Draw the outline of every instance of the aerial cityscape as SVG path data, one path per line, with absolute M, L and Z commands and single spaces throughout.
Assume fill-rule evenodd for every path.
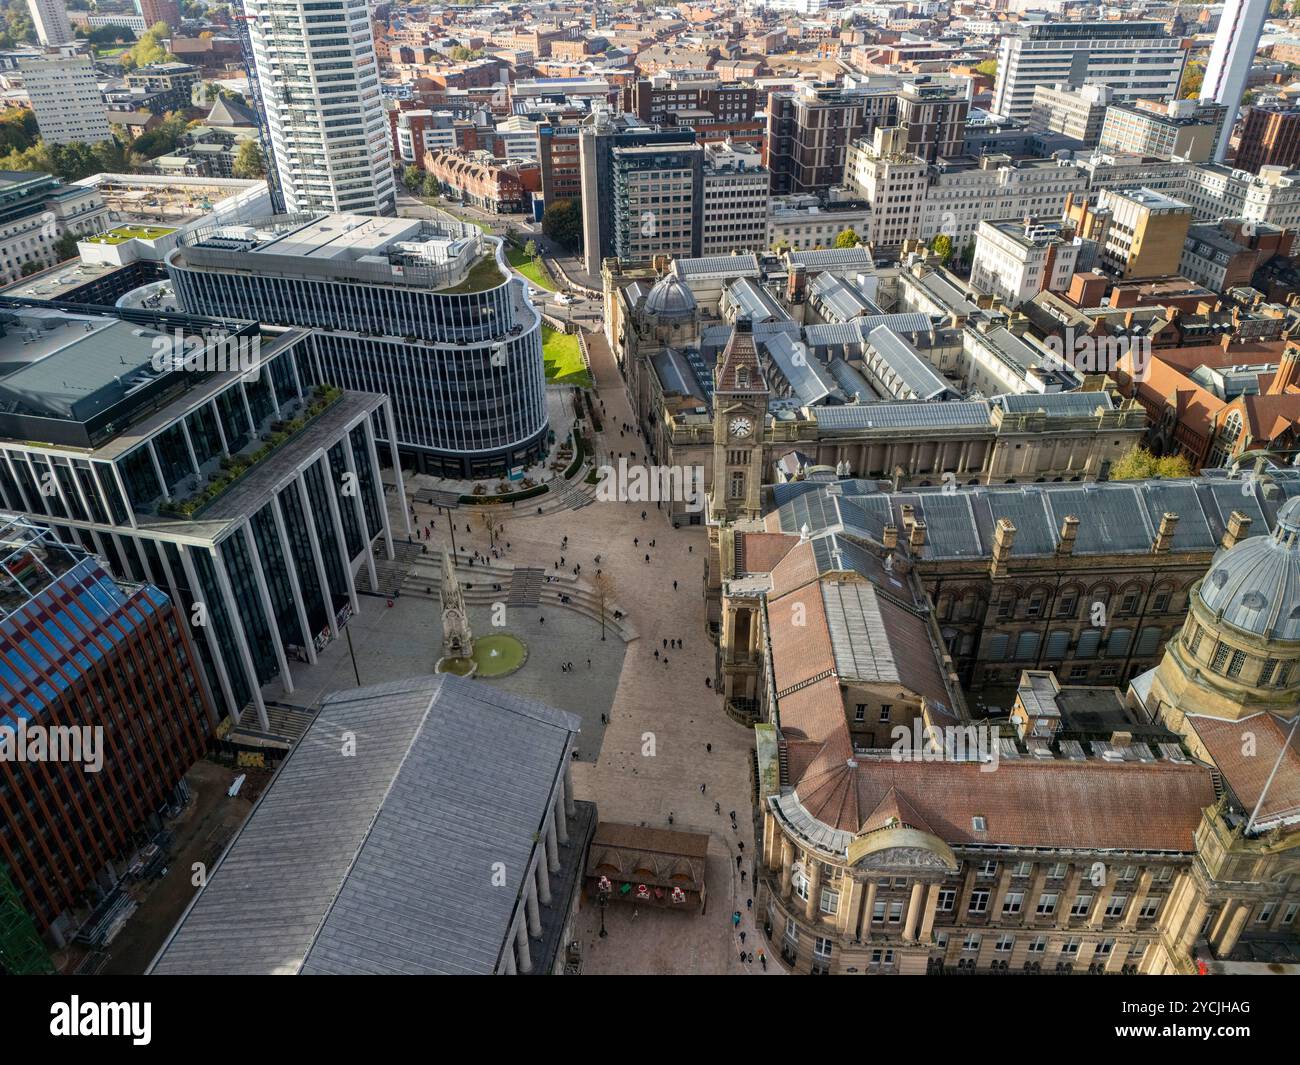
M 432 4 L 344 0 L 0 0 L 0 974 L 96 978 L 108 998 L 139 998 L 166 980 L 113 993 L 114 979 L 157 975 L 1300 975 L 1300 1 L 1045 0 L 529 0 Z M 43 1020 L 52 1035 L 151 1035 L 75 996 Z M 1222 1016 L 1204 1037 L 1250 1035 Z

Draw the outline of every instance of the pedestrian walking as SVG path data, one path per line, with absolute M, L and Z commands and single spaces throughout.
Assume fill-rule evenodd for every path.
M 662 640 L 662 645 L 665 651 L 667 648 L 667 644 L 668 642 L 666 638 Z
M 743 869 L 741 869 L 740 876 L 742 884 L 745 882 L 746 875 L 746 871 Z
M 643 510 L 641 513 L 641 518 L 643 521 L 646 520 L 647 512 Z
M 738 927 L 742 918 L 739 910 L 733 912 L 732 920 L 733 922 L 733 928 Z
M 678 582 L 675 578 L 673 581 L 673 587 L 674 591 L 678 590 Z
M 706 784 L 701 782 L 700 789 L 701 794 L 705 794 L 706 790 Z
M 706 751 L 707 753 L 711 753 L 711 743 L 706 743 Z
M 766 959 L 764 952 L 761 949 L 758 953 L 758 957 L 763 970 L 766 971 L 767 964 Z
M 741 943 L 744 944 L 746 940 L 747 934 L 744 930 L 740 930 L 739 936 Z
M 715 801 L 715 814 L 720 814 L 720 803 Z
M 753 901 L 752 897 L 747 899 L 747 909 L 752 911 Z
M 660 657 L 660 653 L 658 649 L 654 649 L 654 656 L 657 661 Z

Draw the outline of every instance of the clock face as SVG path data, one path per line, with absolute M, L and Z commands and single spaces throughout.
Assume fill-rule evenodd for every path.
M 746 437 L 751 433 L 753 426 L 751 420 L 746 417 L 734 417 L 729 424 L 729 431 L 733 437 L 741 438 Z

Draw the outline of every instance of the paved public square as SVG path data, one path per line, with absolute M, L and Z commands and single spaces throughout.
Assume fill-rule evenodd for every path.
M 599 568 L 612 585 L 612 598 L 637 634 L 628 643 L 611 631 L 602 645 L 599 620 L 550 602 L 538 607 L 509 606 L 505 627 L 528 644 L 528 662 L 515 674 L 487 681 L 580 715 L 583 721 L 578 760 L 572 768 L 576 797 L 596 801 L 601 820 L 669 827 L 709 834 L 706 914 L 643 910 L 615 901 L 606 913 L 607 938 L 600 940 L 598 907 L 584 902 L 578 921 L 586 973 L 761 973 L 759 962 L 741 963 L 739 931 L 746 931 L 745 949 L 756 955 L 761 946 L 749 908 L 755 852 L 751 782 L 752 732 L 725 716 L 721 698 L 705 681 L 712 678 L 715 650 L 705 631 L 703 584 L 708 542 L 704 526 L 673 528 L 665 513 L 642 503 L 587 500 L 570 485 L 563 497 L 579 509 L 494 509 L 502 525 L 496 536 L 497 556 L 473 507 L 452 510 L 459 559 L 480 555 L 477 567 L 460 566 L 461 584 L 484 581 L 479 565 L 533 567 L 588 583 Z M 440 652 L 440 618 L 435 594 L 403 594 L 389 607 L 385 598 L 361 596 L 361 612 L 349 625 L 362 685 L 432 670 Z M 619 429 L 633 420 L 619 375 L 602 337 L 588 337 L 605 431 L 595 440 L 597 453 L 609 455 L 636 447 Z M 326 692 L 356 686 L 351 657 L 343 639 L 328 645 L 315 668 L 295 664 L 296 693 L 271 697 L 310 706 Z M 430 527 L 427 562 L 450 544 L 447 511 L 416 502 L 414 526 Z M 470 603 L 475 634 L 492 631 L 489 604 Z M 407 591 L 425 592 L 423 576 L 408 578 Z M 739 929 L 732 928 L 732 912 L 743 914 Z M 561 672 L 561 664 L 572 661 L 573 673 Z M 780 971 L 769 956 L 768 972 Z M 680 639 L 681 649 L 663 646 Z

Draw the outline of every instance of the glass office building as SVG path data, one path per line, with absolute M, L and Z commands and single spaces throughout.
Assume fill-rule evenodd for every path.
M 263 729 L 268 723 L 261 687 L 278 677 L 286 691 L 293 691 L 292 661 L 310 661 L 360 607 L 353 574 L 366 565 L 371 587 L 376 589 L 375 542 L 393 557 L 391 532 L 381 479 L 378 440 L 394 435 L 386 396 L 340 389 L 322 375 L 302 330 L 265 330 L 249 323 L 226 335 L 232 323 L 139 311 L 87 314 L 46 302 L 0 298 L 0 507 L 48 524 L 63 541 L 102 556 L 118 578 L 151 583 L 166 591 L 187 620 L 215 702 L 237 722 L 250 709 Z M 409 536 L 404 489 L 398 477 L 394 492 Z M 158 356 L 184 349 L 185 362 Z
M 500 238 L 489 237 L 470 224 L 341 215 L 285 215 L 245 225 L 216 225 L 189 233 L 167 258 L 167 269 L 182 307 L 195 314 L 253 318 L 288 326 L 313 327 L 305 342 L 314 377 L 356 390 L 390 395 L 397 442 L 406 464 L 417 471 L 458 478 L 489 478 L 536 461 L 544 452 L 548 429 L 539 313 L 528 300 L 526 283 L 509 272 Z

